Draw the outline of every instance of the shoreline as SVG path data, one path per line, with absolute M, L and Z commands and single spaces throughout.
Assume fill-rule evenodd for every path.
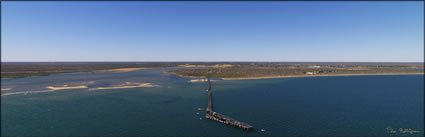
M 122 85 L 118 85 L 106 87 L 102 87 L 92 88 L 88 90 L 100 90 L 113 89 L 117 89 L 132 88 L 148 87 L 159 87 L 156 85 L 151 84 L 153 83 L 136 83 L 126 82 L 126 83 Z
M 7 91 L 13 89 L 11 88 L 1 88 L 1 91 Z
M 193 79 L 188 82 L 194 83 L 199 82 L 208 82 L 208 79 L 202 78 L 204 79 Z M 217 81 L 215 80 L 209 80 L 212 82 L 213 81 Z
M 250 77 L 244 77 L 226 78 L 222 78 L 220 77 L 221 80 L 247 80 L 260 79 L 264 79 L 283 78 L 287 78 L 306 77 L 317 77 L 336 76 L 358 76 L 377 75 L 424 75 L 424 73 L 384 73 L 368 74 L 362 73 L 364 74 L 335 74 L 317 75 L 296 75 L 278 76 L 268 76 Z M 200 77 L 194 76 L 187 76 L 174 73 L 171 73 L 180 77 L 187 78 L 206 78 L 203 76 L 198 76 Z
M 146 69 L 148 68 L 139 67 L 141 68 L 124 68 L 110 69 L 100 70 L 97 72 L 128 72 L 140 70 Z
M 220 78 L 223 80 L 244 80 L 261 79 L 265 79 L 282 78 L 288 78 L 305 77 L 322 77 L 339 76 L 360 76 L 377 75 L 424 75 L 424 73 L 378 73 L 376 74 L 340 74 L 316 75 L 297 75 L 279 76 L 273 76 L 255 77 L 249 77 L 231 78 Z
M 217 68 L 222 68 L 231 67 L 234 65 L 228 64 L 223 64 L 207 65 L 197 65 L 186 64 L 182 65 L 178 65 L 177 67 L 190 68 L 204 68 L 208 67 Z
M 72 86 L 65 85 L 58 87 L 51 86 L 47 86 L 46 88 L 52 90 L 61 90 L 74 89 L 78 89 L 89 88 L 85 85 L 77 86 Z

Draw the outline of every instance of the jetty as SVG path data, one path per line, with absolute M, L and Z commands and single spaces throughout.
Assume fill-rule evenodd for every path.
M 208 78 L 208 90 L 207 88 L 208 96 L 208 106 L 206 110 L 206 118 L 209 119 L 213 120 L 229 125 L 241 128 L 247 130 L 252 130 L 253 128 L 254 127 L 250 125 L 242 122 L 240 122 L 224 115 L 219 113 L 215 112 L 213 108 L 212 96 L 211 89 L 211 85 L 209 77 Z

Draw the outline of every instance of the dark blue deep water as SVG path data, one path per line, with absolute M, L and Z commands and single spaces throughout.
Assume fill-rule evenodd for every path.
M 189 79 L 166 73 L 167 69 L 155 69 L 130 72 L 112 73 L 80 73 L 60 74 L 49 76 L 14 79 L 2 79 L 2 88 L 13 88 L 8 91 L 2 91 L 2 94 L 14 92 L 46 90 L 45 86 L 55 86 L 67 84 L 84 84 L 95 80 L 95 84 L 88 85 L 90 88 L 117 84 L 125 82 L 150 82 L 160 87 L 151 87 L 102 90 L 74 89 L 40 93 L 7 95 L 1 97 L 1 122 L 2 136 L 145 136 L 280 136 L 424 136 L 424 75 L 351 76 L 287 78 L 253 80 L 213 81 L 212 87 L 215 110 L 221 113 L 254 126 L 255 130 L 251 132 L 246 131 L 206 119 L 204 110 L 197 109 L 207 107 L 206 83 L 190 83 Z M 399 131 L 404 130 L 418 131 L 410 133 Z

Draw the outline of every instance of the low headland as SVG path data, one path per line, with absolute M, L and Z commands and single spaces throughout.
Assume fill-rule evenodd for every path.
M 169 67 L 175 67 L 182 63 L 177 63 L 169 62 L 171 63 L 153 62 L 1 62 L 1 78 L 20 78 L 36 76 L 45 76 L 57 74 L 62 73 L 87 72 L 93 73 L 100 72 L 126 72 L 133 71 L 150 68 Z
M 140 70 L 144 69 L 161 68 L 173 67 L 186 68 L 199 68 L 197 67 L 206 68 L 220 68 L 231 67 L 231 64 L 225 64 L 221 62 L 159 62 L 1 62 L 1 78 L 20 78 L 36 76 L 45 76 L 57 74 L 62 73 L 87 72 L 91 73 L 104 72 L 127 72 Z
M 215 78 L 220 78 L 226 80 L 259 79 L 272 78 L 297 77 L 326 76 L 343 76 L 366 75 L 399 75 L 424 74 L 424 66 L 423 62 L 405 63 L 377 62 L 373 63 L 367 62 L 25 62 L 2 62 L 1 67 L 1 78 L 19 78 L 35 76 L 45 76 L 60 73 L 85 72 L 97 73 L 98 72 L 127 72 L 145 69 L 149 69 L 173 67 L 174 69 L 168 72 L 182 77 L 199 78 L 204 78 L 208 76 Z M 194 80 L 190 82 L 197 82 L 203 80 Z
M 424 75 L 424 73 L 378 73 L 374 74 L 337 74 L 319 75 L 298 75 L 278 76 L 274 76 L 256 77 L 248 77 L 230 78 L 220 78 L 223 80 L 242 80 L 259 79 L 264 79 L 281 78 L 299 77 L 315 77 L 332 76 L 356 76 L 373 75 Z
M 220 68 L 198 68 L 182 69 L 171 71 L 169 72 L 182 77 L 195 78 L 204 78 L 208 76 L 213 77 L 220 78 L 223 80 L 234 80 L 257 79 L 281 78 L 294 77 L 305 77 L 328 76 L 348 76 L 371 75 L 424 75 L 424 65 L 420 63 L 307 63 L 303 64 L 295 63 L 292 64 L 288 63 L 284 64 L 274 63 L 268 63 L 258 64 L 252 63 L 254 64 L 244 64 L 232 65 L 232 67 Z

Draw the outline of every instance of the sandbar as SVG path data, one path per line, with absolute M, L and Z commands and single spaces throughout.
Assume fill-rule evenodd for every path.
M 145 69 L 147 68 L 120 68 L 118 69 L 112 69 L 100 70 L 100 72 L 128 72 L 140 70 Z
M 178 65 L 178 67 L 192 68 L 195 67 L 207 67 L 222 68 L 231 67 L 234 65 L 228 64 L 223 64 L 209 65 L 195 65 L 185 64 L 183 65 Z
M 137 83 L 125 82 L 125 83 L 120 85 L 107 87 L 100 87 L 94 88 L 95 90 L 110 89 L 115 89 L 130 88 L 148 87 L 156 87 L 156 85 L 152 85 L 152 83 Z
M 77 89 L 88 88 L 88 87 L 84 85 L 78 86 L 72 86 L 64 85 L 59 87 L 47 86 L 46 88 L 53 90 L 58 90 L 73 89 Z
M 205 65 L 194 65 L 186 64 L 184 65 L 178 65 L 178 67 L 183 67 L 187 68 L 196 67 L 208 67 Z
M 208 80 L 209 79 L 193 79 L 188 82 L 207 82 Z M 214 80 L 209 80 L 211 81 L 216 81 Z
M 11 88 L 1 88 L 1 91 L 4 91 L 11 90 Z

